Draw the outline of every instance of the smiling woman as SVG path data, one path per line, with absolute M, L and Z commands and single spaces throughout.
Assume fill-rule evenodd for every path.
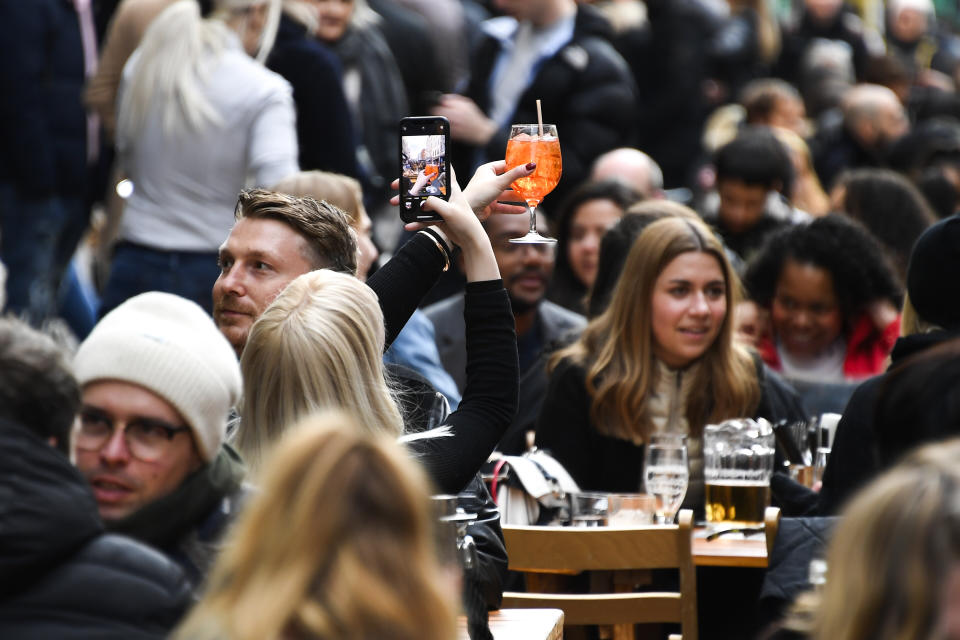
M 789 377 L 820 382 L 837 382 L 876 375 L 884 369 L 887 357 L 899 332 L 900 288 L 891 264 L 880 245 L 862 226 L 835 213 L 807 224 L 790 227 L 771 237 L 749 266 L 746 279 L 750 292 L 760 306 L 770 309 L 772 334 L 762 338 L 759 348 L 766 363 Z
M 552 376 L 537 429 L 537 445 L 550 450 L 567 468 L 582 489 L 624 492 L 638 491 L 642 474 L 643 446 L 654 433 L 674 433 L 687 436 L 690 464 L 690 484 L 685 504 L 703 509 L 702 430 L 705 424 L 741 416 L 788 417 L 773 411 L 767 381 L 750 355 L 733 342 L 730 314 L 739 293 L 739 282 L 717 237 L 699 220 L 671 217 L 658 221 L 643 230 L 631 248 L 608 309 L 592 320 L 577 342 L 556 354 L 551 362 Z M 795 411 L 794 402 L 786 402 L 786 410 Z

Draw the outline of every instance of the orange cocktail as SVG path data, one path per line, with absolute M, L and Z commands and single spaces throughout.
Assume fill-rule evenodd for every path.
M 513 238 L 509 242 L 520 243 L 556 243 L 555 239 L 542 236 L 537 232 L 535 210 L 546 194 L 550 193 L 558 184 L 562 171 L 562 163 L 559 139 L 555 125 L 523 124 L 513 124 L 506 150 L 506 164 L 509 169 L 532 162 L 536 162 L 536 168 L 533 174 L 514 181 L 510 188 L 526 201 L 530 217 L 530 225 L 528 233 L 520 238 Z
M 516 180 L 512 185 L 513 190 L 518 194 L 533 208 L 540 203 L 546 194 L 550 193 L 558 184 L 562 171 L 562 163 L 559 139 L 555 136 L 544 135 L 542 138 L 535 136 L 519 136 L 509 140 L 507 144 L 506 161 L 508 168 L 536 161 L 537 167 L 532 175 Z

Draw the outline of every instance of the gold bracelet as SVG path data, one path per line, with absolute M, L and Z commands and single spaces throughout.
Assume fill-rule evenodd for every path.
M 432 233 L 425 229 L 421 229 L 418 233 L 423 234 L 432 240 L 444 257 L 445 263 L 442 272 L 448 272 L 450 265 L 450 257 L 448 252 L 441 242 L 439 238 Z

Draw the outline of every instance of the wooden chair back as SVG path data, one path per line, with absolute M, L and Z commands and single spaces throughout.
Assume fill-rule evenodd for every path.
M 777 535 L 778 531 L 781 514 L 780 508 L 771 506 L 765 509 L 764 520 L 764 529 L 767 551 L 767 558 L 770 558 Z
M 630 528 L 602 527 L 598 528 L 515 526 L 503 526 L 510 569 L 525 572 L 564 574 L 601 570 L 617 571 L 659 569 L 677 569 L 679 573 L 679 591 L 575 594 L 508 592 L 504 594 L 502 608 L 558 608 L 564 611 L 566 625 L 627 625 L 632 634 L 632 625 L 640 623 L 680 623 L 683 640 L 697 640 L 697 615 L 696 576 L 692 556 L 692 511 L 684 510 L 679 513 L 679 525 Z

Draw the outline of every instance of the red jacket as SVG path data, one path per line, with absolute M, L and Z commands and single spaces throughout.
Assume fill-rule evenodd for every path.
M 845 378 L 856 379 L 874 376 L 884 371 L 887 358 L 900 332 L 900 315 L 882 331 L 878 331 L 867 314 L 861 314 L 853 326 L 847 337 L 847 346 L 843 369 Z M 782 365 L 772 336 L 768 335 L 762 338 L 758 348 L 761 357 L 768 366 L 777 371 L 782 371 Z

